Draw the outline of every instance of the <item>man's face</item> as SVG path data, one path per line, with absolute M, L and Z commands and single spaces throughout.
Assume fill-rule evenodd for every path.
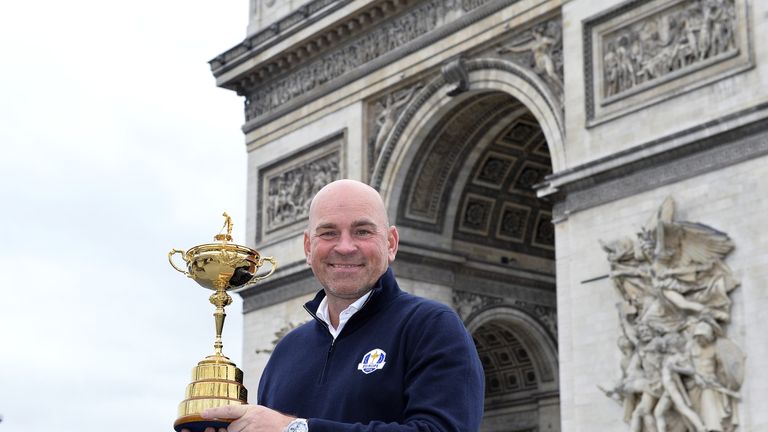
M 354 300 L 366 293 L 386 270 L 389 264 L 394 260 L 398 243 L 398 235 L 396 229 L 387 225 L 385 212 L 377 193 L 358 183 L 332 183 L 316 196 L 311 208 L 309 229 L 305 232 L 304 245 L 307 261 L 315 275 L 324 287 L 328 296 L 346 300 Z

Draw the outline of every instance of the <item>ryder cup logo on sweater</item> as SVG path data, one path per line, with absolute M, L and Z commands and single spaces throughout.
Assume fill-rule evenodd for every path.
M 364 374 L 369 374 L 384 367 L 385 363 L 386 353 L 382 350 L 377 348 L 370 351 L 364 355 L 362 361 L 358 366 L 358 370 L 361 370 Z

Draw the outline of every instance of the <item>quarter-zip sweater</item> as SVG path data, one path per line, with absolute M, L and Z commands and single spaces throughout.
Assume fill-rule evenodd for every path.
M 325 324 L 314 315 L 324 295 L 322 290 L 304 308 L 315 318 L 286 335 L 275 347 L 259 383 L 258 403 L 284 413 L 308 419 L 309 432 L 401 432 L 408 431 L 473 432 L 478 431 L 483 411 L 484 380 L 482 368 L 473 341 L 456 313 L 445 305 L 400 291 L 390 267 L 376 283 L 367 302 L 349 321 L 334 341 Z

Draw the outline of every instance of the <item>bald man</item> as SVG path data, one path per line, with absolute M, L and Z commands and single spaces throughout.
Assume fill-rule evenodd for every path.
M 394 432 L 399 431 L 468 432 L 477 431 L 482 417 L 484 389 L 483 371 L 473 342 L 458 316 L 449 307 L 401 291 L 389 266 L 396 257 L 399 239 L 397 229 L 389 224 L 382 199 L 376 190 L 363 183 L 352 180 L 341 180 L 325 185 L 311 201 L 308 227 L 303 236 L 307 263 L 324 288 L 304 307 L 313 319 L 288 334 L 277 344 L 263 373 L 258 390 L 258 405 L 229 406 L 205 411 L 203 417 L 233 419 L 227 432 Z

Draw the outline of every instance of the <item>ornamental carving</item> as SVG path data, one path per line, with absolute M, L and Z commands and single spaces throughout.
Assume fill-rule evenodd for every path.
M 360 36 L 338 49 L 329 51 L 304 65 L 271 82 L 261 83 L 245 91 L 246 95 L 245 110 L 246 122 L 259 117 L 316 88 L 321 85 L 376 59 L 450 22 L 455 21 L 464 14 L 488 2 L 480 0 L 430 0 L 419 3 L 411 9 L 372 28 Z M 357 20 L 349 23 L 354 27 L 358 27 Z M 513 3 L 517 0 L 509 0 L 505 3 Z
M 469 11 L 473 9 L 477 8 L 485 4 L 490 2 L 490 0 L 462 0 L 462 9 L 465 11 Z
M 339 161 L 339 153 L 333 153 L 316 159 L 272 177 L 268 181 L 268 191 L 266 211 L 266 231 L 272 231 L 283 226 L 292 224 L 308 217 L 309 207 L 312 197 L 325 185 L 340 178 Z
M 606 35 L 602 42 L 603 92 L 605 97 L 616 95 L 648 82 L 654 81 L 679 70 L 691 67 L 713 58 L 736 50 L 736 13 L 734 0 L 705 0 L 683 2 L 674 7 L 652 15 L 627 27 Z
M 731 292 L 740 285 L 724 260 L 735 246 L 728 235 L 706 225 L 674 219 L 674 203 L 669 197 L 635 238 L 623 238 L 601 244 L 607 254 L 611 269 L 610 277 L 621 300 L 618 305 L 621 327 L 618 346 L 622 353 L 621 378 L 613 384 L 599 386 L 605 393 L 623 406 L 625 419 L 633 432 L 650 431 L 733 431 L 737 429 L 739 392 L 744 376 L 745 357 L 741 349 L 727 337 L 725 325 L 731 320 Z
M 369 173 L 372 172 L 379 154 L 388 135 L 391 131 L 397 119 L 404 110 L 406 106 L 413 98 L 416 93 L 423 87 L 423 83 L 419 82 L 408 87 L 391 92 L 372 102 L 369 106 L 369 116 L 373 119 L 371 127 L 369 128 L 368 151 Z
M 671 0 L 663 1 L 641 0 L 632 2 L 587 21 L 584 30 L 586 93 L 588 125 L 596 124 L 600 120 L 613 118 L 692 89 L 703 86 L 752 66 L 748 43 L 746 0 Z
M 538 24 L 519 35 L 509 42 L 501 45 L 496 49 L 496 53 L 527 67 L 531 68 L 537 74 L 549 85 L 554 94 L 562 98 L 563 94 L 563 80 L 564 74 L 563 65 L 562 32 L 562 22 L 557 19 Z
M 344 133 L 338 133 L 307 147 L 300 152 L 291 155 L 268 166 L 259 168 L 259 187 L 260 195 L 257 219 L 257 243 L 272 235 L 280 235 L 303 229 L 302 223 L 308 216 L 310 202 L 316 193 L 326 184 L 343 177 L 342 159 L 344 140 Z
M 490 306 L 497 305 L 503 303 L 503 299 L 497 297 L 483 296 L 477 294 L 461 291 L 454 291 L 453 298 L 454 307 L 460 318 L 466 322 L 468 318 L 477 312 Z
M 453 298 L 454 307 L 460 318 L 466 322 L 470 317 L 479 312 L 492 306 L 505 305 L 510 305 L 517 309 L 525 312 L 540 322 L 555 339 L 557 338 L 557 316 L 555 308 L 530 303 L 517 299 L 505 299 L 497 297 L 488 296 L 462 291 L 454 291 Z

